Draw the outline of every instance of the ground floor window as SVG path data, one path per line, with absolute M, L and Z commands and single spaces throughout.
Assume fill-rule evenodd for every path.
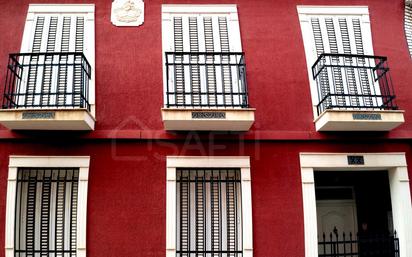
M 241 188 L 240 169 L 177 169 L 177 224 L 177 256 L 242 256 L 242 229 L 241 222 L 242 218 L 241 197 Z
M 5 257 L 86 257 L 86 234 L 87 196 L 88 178 L 90 158 L 86 156 L 10 156 L 7 192 L 6 221 L 5 248 Z
M 79 169 L 27 168 L 19 168 L 17 176 L 16 205 L 15 216 L 15 248 L 16 256 L 20 257 L 33 256 L 58 256 L 67 257 L 76 256 L 77 226 L 78 181 L 79 179 Z
M 251 198 L 250 164 L 249 157 L 215 157 L 169 156 L 167 160 L 166 213 L 166 257 L 173 257 L 253 257 L 252 209 Z

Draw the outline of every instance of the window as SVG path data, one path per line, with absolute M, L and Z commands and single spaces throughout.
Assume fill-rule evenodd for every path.
M 230 257 L 228 256 L 251 257 L 253 252 L 252 237 L 251 202 L 249 157 L 167 157 L 167 243 L 166 256 L 203 256 L 208 257 L 217 256 Z
M 85 256 L 85 243 L 87 196 L 87 188 L 89 157 L 36 157 L 10 156 L 6 226 L 6 257 L 17 256 Z
M 10 54 L 7 68 L 5 88 L 0 116 L 0 123 L 10 129 L 67 130 L 93 130 L 95 121 L 94 36 L 94 4 L 31 4 L 29 6 L 20 53 L 14 53 Z
M 372 42 L 368 7 L 360 6 L 349 7 L 323 6 L 297 6 L 306 56 L 316 126 L 316 130 L 389 130 L 403 123 L 403 115 L 395 112 L 384 112 L 397 110 L 394 93 L 386 57 L 382 56 L 374 56 Z M 388 120 L 397 120 L 397 125 L 385 124 Z M 368 121 L 373 120 L 378 122 L 360 124 L 362 120 Z M 377 114 L 366 114 L 361 111 L 378 112 Z M 391 118 L 381 117 L 391 115 Z
M 165 107 L 247 107 L 247 93 L 245 75 L 245 64 L 241 46 L 240 33 L 237 14 L 237 9 L 235 5 L 162 5 L 163 20 L 162 24 L 163 32 L 163 46 L 165 62 Z
M 47 108 L 54 107 L 71 107 L 91 109 L 94 100 L 90 94 L 94 85 L 90 85 L 92 77 L 92 65 L 94 61 L 94 5 L 30 5 L 27 18 L 22 42 L 21 53 L 11 59 L 14 71 L 23 76 L 18 82 L 9 84 L 10 88 L 9 93 L 6 98 L 6 106 L 10 108 L 33 107 Z
M 162 24 L 164 91 L 164 108 L 162 108 L 162 119 L 166 130 L 242 131 L 248 131 L 254 122 L 254 108 L 249 108 L 245 61 L 242 50 L 238 17 L 236 5 L 162 5 Z

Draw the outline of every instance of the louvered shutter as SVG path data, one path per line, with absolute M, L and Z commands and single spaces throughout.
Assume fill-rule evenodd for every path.
M 237 70 L 229 65 L 212 65 L 218 63 L 228 64 L 235 61 L 228 55 L 219 56 L 207 55 L 189 55 L 189 60 L 185 60 L 185 55 L 175 55 L 173 62 L 178 64 L 174 66 L 174 70 L 170 72 L 169 77 L 173 82 L 175 94 L 173 98 L 169 100 L 174 104 L 181 106 L 199 106 L 205 103 L 212 106 L 216 105 L 231 104 L 239 104 L 242 100 L 231 97 L 230 93 L 233 89 L 237 94 L 241 89 L 237 85 L 239 77 Z M 198 13 L 194 14 L 173 14 L 169 24 L 164 27 L 164 32 L 170 40 L 166 44 L 165 51 L 191 53 L 218 53 L 241 52 L 241 48 L 238 21 L 232 19 L 228 14 L 219 14 Z M 194 64 L 200 62 L 206 63 L 206 65 L 183 65 L 178 63 L 189 63 Z M 208 96 L 200 92 L 209 92 Z
M 81 56 L 57 55 L 34 55 L 30 57 L 29 64 L 31 64 L 24 73 L 26 77 L 23 84 L 20 88 L 22 94 L 27 93 L 26 96 L 19 99 L 20 104 L 28 106 L 37 106 L 58 105 L 62 106 L 75 105 L 79 107 L 81 87 L 82 74 L 80 65 L 64 65 L 68 63 L 81 63 Z M 51 14 L 35 14 L 33 21 L 26 24 L 26 32 L 30 34 L 24 38 L 30 42 L 23 42 L 22 52 L 37 53 L 51 53 L 80 52 L 84 53 L 86 57 L 90 55 L 88 52 L 93 48 L 91 40 L 85 41 L 85 32 L 88 26 L 93 26 L 92 22 L 87 22 L 86 15 L 80 14 L 61 13 Z M 44 63 L 46 65 L 35 65 Z
M 354 10 L 355 14 L 345 14 L 351 12 L 345 8 L 332 8 L 301 7 L 300 17 L 306 52 L 309 72 L 311 74 L 311 67 L 322 53 L 331 54 L 342 54 L 373 55 L 373 51 L 369 20 L 368 14 L 358 14 L 364 10 Z M 382 102 L 379 97 L 367 97 L 369 96 L 357 97 L 353 95 L 380 95 L 380 91 L 379 84 L 374 81 L 373 74 L 368 69 L 344 67 L 346 68 L 332 67 L 334 68 L 323 69 L 319 74 L 319 96 L 314 97 L 314 91 L 312 93 L 315 105 L 322 99 L 329 94 L 336 94 L 341 96 L 327 98 L 323 104 L 327 106 L 331 105 L 336 106 L 363 106 L 367 107 L 375 106 L 379 106 Z M 332 57 L 326 61 L 332 65 L 359 66 L 366 66 L 375 65 L 364 58 L 352 58 Z M 326 14 L 327 10 L 331 10 L 332 14 Z M 309 78 L 313 80 L 312 74 Z
M 405 11 L 404 26 L 406 38 L 409 50 L 411 56 L 412 58 L 412 4 L 410 1 L 407 1 L 406 5 L 405 3 Z
M 352 54 L 365 55 L 365 47 L 364 43 L 360 17 L 328 16 L 311 17 L 311 22 L 317 57 L 322 53 L 343 54 Z M 330 92 L 331 89 L 328 84 L 330 79 L 326 76 L 331 76 L 335 86 L 333 93 L 340 94 L 358 94 L 361 92 L 366 95 L 370 95 L 374 92 L 379 89 L 378 85 L 371 84 L 370 74 L 368 74 L 367 69 L 359 69 L 359 76 L 355 76 L 355 70 L 348 68 L 344 70 L 337 68 L 332 68 L 332 74 L 328 74 L 326 71 L 322 73 L 321 88 L 323 97 Z M 337 101 L 333 105 L 343 106 L 348 105 L 345 101 L 350 101 L 350 106 L 355 106 L 359 105 L 359 97 L 349 97 L 339 96 L 336 98 L 328 101 Z M 373 106 L 372 97 L 367 97 L 362 99 L 366 106 Z M 365 59 L 357 58 L 358 65 L 366 65 Z M 345 61 L 347 65 L 353 64 L 353 58 L 346 58 Z M 338 65 L 340 61 L 338 58 L 332 59 L 332 64 Z M 344 87 L 344 79 L 346 80 L 348 87 Z

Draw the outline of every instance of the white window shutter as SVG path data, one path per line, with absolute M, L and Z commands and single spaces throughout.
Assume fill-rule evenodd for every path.
M 35 106 L 40 105 L 45 106 L 54 104 L 59 105 L 73 104 L 77 106 L 80 105 L 80 96 L 82 79 L 82 73 L 80 65 L 70 66 L 61 65 L 52 67 L 51 64 L 58 64 L 73 63 L 80 64 L 82 60 L 81 56 L 55 55 L 41 55 L 30 57 L 29 63 L 34 65 L 28 68 L 26 75 L 26 79 L 21 88 L 20 93 L 28 95 L 19 99 L 19 103 L 23 103 L 29 106 Z M 93 40 L 86 40 L 85 35 L 85 30 L 89 27 L 94 27 L 93 20 L 86 19 L 86 14 L 69 14 L 55 13 L 34 14 L 34 22 L 28 19 L 26 26 L 32 26 L 32 29 L 26 28 L 27 31 L 32 31 L 29 37 L 25 36 L 23 40 L 28 40 L 28 42 L 23 42 L 23 46 L 28 44 L 30 53 L 51 53 L 78 52 L 83 53 L 87 56 L 93 56 L 93 53 L 86 53 L 85 51 L 94 49 L 93 45 L 88 46 L 85 44 L 94 44 Z M 35 65 L 39 63 L 50 64 L 43 67 Z
M 200 53 L 198 52 L 217 53 L 227 53 L 235 51 L 241 52 L 240 33 L 237 15 L 232 21 L 232 15 L 227 14 L 205 13 L 177 13 L 163 18 L 163 28 L 164 38 L 163 46 L 166 51 Z M 174 88 L 168 89 L 174 91 L 174 96 L 167 99 L 174 104 L 185 106 L 196 106 L 206 102 L 210 105 L 232 104 L 233 97 L 230 93 L 233 87 L 233 84 L 238 75 L 232 75 L 233 69 L 228 65 L 217 66 L 211 65 L 178 65 L 184 62 L 194 64 L 205 61 L 209 64 L 217 62 L 225 64 L 236 62 L 227 55 L 193 55 L 175 55 L 173 61 L 178 64 L 173 67 L 174 71 L 169 73 L 170 84 L 174 84 Z M 201 92 L 208 92 L 207 96 Z M 239 104 L 239 100 L 234 104 Z

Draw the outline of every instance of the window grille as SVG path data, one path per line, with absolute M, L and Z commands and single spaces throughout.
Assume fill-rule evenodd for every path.
M 177 257 L 212 257 L 216 256 L 223 257 L 242 257 L 242 229 L 241 222 L 242 218 L 241 197 L 241 190 L 240 169 L 177 169 L 177 216 Z
M 78 169 L 58 169 L 50 168 L 40 169 L 25 168 L 18 170 L 16 197 L 15 226 L 15 257 L 75 257 L 77 245 L 77 206 L 79 171 Z

